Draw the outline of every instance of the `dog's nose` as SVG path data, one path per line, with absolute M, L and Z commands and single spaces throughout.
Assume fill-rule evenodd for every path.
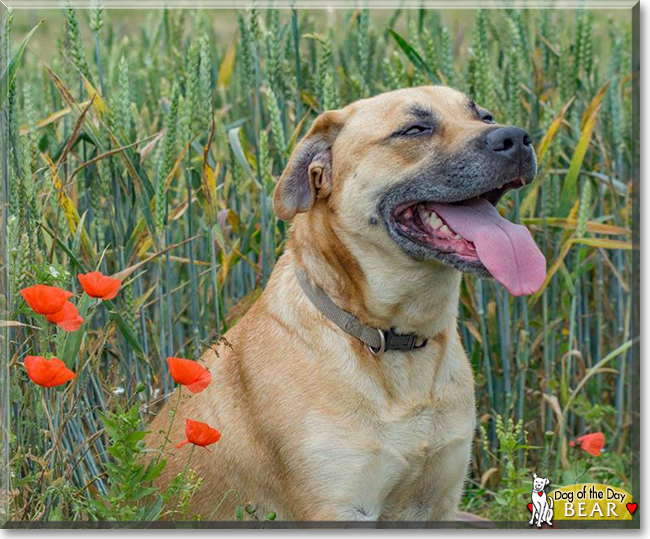
M 521 128 L 508 126 L 509 127 L 500 127 L 489 132 L 486 137 L 486 142 L 489 149 L 511 160 L 519 162 L 521 158 L 532 151 L 532 140 L 530 134 Z

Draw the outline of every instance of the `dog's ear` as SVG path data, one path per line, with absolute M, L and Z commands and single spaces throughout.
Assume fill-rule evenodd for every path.
M 332 185 L 332 146 L 343 125 L 346 114 L 340 110 L 326 112 L 317 117 L 306 135 L 294 150 L 286 167 L 274 191 L 273 203 L 276 214 L 281 220 L 289 220 L 298 213 L 309 211 L 317 199 L 326 198 L 331 193 Z
M 550 480 L 547 478 L 545 478 L 545 486 L 549 485 L 550 484 Z
M 536 473 L 533 473 L 532 475 L 534 479 L 538 479 L 536 478 L 538 477 Z

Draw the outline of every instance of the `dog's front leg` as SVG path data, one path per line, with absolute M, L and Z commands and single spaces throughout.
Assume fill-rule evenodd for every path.
M 407 482 L 399 482 L 388 498 L 385 509 L 382 513 L 382 519 L 391 520 L 422 521 L 430 520 L 441 521 L 456 521 L 465 479 L 470 458 L 471 436 L 464 439 L 460 439 L 432 454 L 426 464 L 416 483 Z
M 536 512 L 536 508 L 534 504 L 533 505 L 532 510 L 532 514 L 531 518 L 529 522 L 529 525 L 533 525 L 535 518 Z

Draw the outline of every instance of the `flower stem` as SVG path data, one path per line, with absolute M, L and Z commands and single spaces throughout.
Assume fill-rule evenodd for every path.
M 191 462 L 196 445 L 192 444 L 192 445 L 183 473 L 181 482 L 184 486 L 185 482 L 185 478 Z M 181 497 L 181 492 L 179 491 L 178 497 L 176 503 L 176 507 L 177 509 L 182 500 Z M 185 519 L 186 510 L 184 509 L 182 513 L 182 518 Z
M 236 489 L 232 488 L 225 492 L 225 493 L 219 503 L 213 511 L 210 516 L 209 520 L 212 520 L 213 517 L 218 511 L 231 493 L 234 493 L 237 497 L 240 504 L 241 504 L 242 499 L 240 494 Z
M 155 463 L 157 465 L 164 452 L 165 447 L 169 441 L 169 437 L 181 399 L 182 388 L 180 386 L 178 389 L 178 396 L 170 419 L 168 428 L 164 438 L 163 443 L 160 449 L 160 453 L 159 453 Z
M 192 444 L 191 450 L 183 472 L 183 481 L 189 468 L 196 445 Z

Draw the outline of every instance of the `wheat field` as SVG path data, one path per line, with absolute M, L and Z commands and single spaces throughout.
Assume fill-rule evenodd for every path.
M 201 493 L 201 479 L 190 469 L 164 492 L 150 485 L 159 470 L 147 463 L 142 431 L 173 388 L 166 357 L 197 358 L 246 312 L 262 290 L 284 245 L 289 226 L 275 217 L 270 200 L 273 188 L 293 148 L 319 113 L 392 89 L 442 83 L 466 92 L 502 123 L 519 125 L 531 132 L 539 163 L 538 177 L 532 185 L 506 196 L 500 206 L 509 219 L 527 225 L 547 258 L 548 276 L 539 294 L 515 299 L 496 281 L 464 277 L 458 326 L 475 374 L 479 426 L 462 509 L 498 520 L 523 520 L 531 470 L 545 470 L 559 485 L 591 481 L 632 488 L 630 373 L 632 282 L 632 28 L 630 18 L 604 10 L 308 10 L 296 9 L 111 11 L 98 4 L 90 10 L 3 11 L 2 38 L 2 244 L 3 346 L 9 361 L 3 373 L 3 423 L 8 434 L 2 449 L 9 462 L 1 520 L 151 520 L 165 517 L 170 499 L 182 508 Z M 68 290 L 84 324 L 69 332 L 39 316 L 25 302 L 20 291 L 40 283 Z M 40 387 L 26 374 L 25 356 L 58 357 L 77 377 L 60 387 Z M 76 275 L 97 270 L 123 281 L 116 297 L 102 301 L 85 294 Z M 569 444 L 577 436 L 603 432 L 605 448 L 597 457 Z M 249 501 L 242 498 L 236 517 L 273 520 L 274 515 L 251 515 Z

